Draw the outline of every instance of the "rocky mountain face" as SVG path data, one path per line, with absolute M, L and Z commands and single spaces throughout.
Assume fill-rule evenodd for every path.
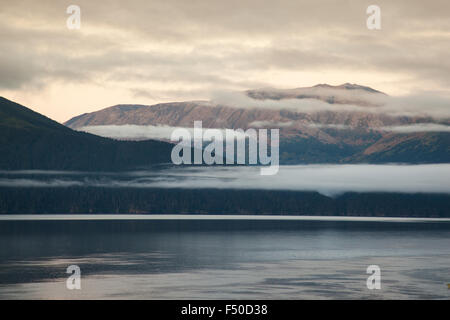
M 88 130 L 90 126 L 120 125 L 124 124 L 183 127 L 193 127 L 194 121 L 202 120 L 204 128 L 228 128 L 232 129 L 263 128 L 280 128 L 280 162 L 285 163 L 312 163 L 395 162 L 417 163 L 450 162 L 450 132 L 393 132 L 386 128 L 416 124 L 429 124 L 439 122 L 428 116 L 392 115 L 378 110 L 389 97 L 385 94 L 372 88 L 348 83 L 339 86 L 320 84 L 312 87 L 280 90 L 271 88 L 249 90 L 234 97 L 220 99 L 216 101 L 197 101 L 166 103 L 149 106 L 143 105 L 118 105 L 95 112 L 81 115 L 67 121 L 64 125 L 77 130 Z M 448 119 L 439 121 L 449 126 Z

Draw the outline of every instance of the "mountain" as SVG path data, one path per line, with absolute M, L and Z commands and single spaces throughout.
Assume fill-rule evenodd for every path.
M 75 131 L 25 107 L 0 96 L 0 155 L 0 170 L 27 169 L 70 170 L 93 170 L 100 171 L 119 170 L 161 163 L 169 162 L 172 145 L 168 143 L 159 141 L 117 141 L 112 139 L 100 137 L 87 133 Z
M 315 192 L 260 190 L 184 189 L 117 187 L 106 178 L 99 187 L 91 187 L 75 184 L 64 184 L 64 176 L 56 172 L 48 180 L 50 184 L 38 188 L 33 185 L 33 177 L 38 174 L 18 172 L 16 180 L 26 185 L 20 188 L 12 183 L 0 186 L 0 213 L 14 214 L 35 213 L 156 213 L 279 214 L 302 215 L 381 216 L 448 217 L 449 194 L 358 193 L 346 193 L 333 198 Z M 0 170 L 23 170 L 32 169 L 57 170 L 109 171 L 106 176 L 114 175 L 110 171 L 126 170 L 169 162 L 173 144 L 159 141 L 119 141 L 73 130 L 12 101 L 0 97 Z M 285 130 L 280 148 L 285 160 L 308 162 L 448 162 L 449 135 L 435 133 L 407 134 L 385 134 L 362 127 L 349 130 L 319 127 L 317 136 L 299 126 Z M 99 112 L 112 121 L 130 121 L 125 119 L 139 119 L 138 113 L 153 115 L 155 123 L 165 118 L 171 125 L 182 124 L 198 117 L 198 115 L 186 113 L 189 109 L 203 110 L 210 126 L 215 126 L 221 118 L 237 126 L 268 119 L 270 115 L 293 119 L 310 117 L 325 122 L 324 115 L 305 115 L 274 110 L 240 110 L 226 106 L 211 107 L 200 102 L 190 102 L 149 107 L 145 106 L 120 106 Z M 99 121 L 98 113 L 82 117 L 75 121 Z M 367 115 L 360 118 L 372 122 L 381 119 Z M 81 179 L 89 179 L 97 173 L 90 172 Z M 2 172 L 6 179 L 13 177 L 11 172 Z M 331 142 L 326 144 L 322 138 L 326 133 Z M 343 89 L 339 90 L 364 90 L 366 89 Z M 342 141 L 353 141 L 353 145 Z
M 311 163 L 381 163 L 386 162 L 423 163 L 433 163 L 450 162 L 450 132 L 416 132 L 402 133 L 389 131 L 383 128 L 419 124 L 442 123 L 432 118 L 425 116 L 396 116 L 380 112 L 370 112 L 364 108 L 376 108 L 382 105 L 389 96 L 372 88 L 355 84 L 346 83 L 338 86 L 323 84 L 305 88 L 285 89 L 265 88 L 245 91 L 237 99 L 224 97 L 221 101 L 196 101 L 165 103 L 148 106 L 144 105 L 118 105 L 75 117 L 64 123 L 68 127 L 89 132 L 91 126 L 118 125 L 142 125 L 184 127 L 193 127 L 194 121 L 202 120 L 204 128 L 228 128 L 232 129 L 263 128 L 280 128 L 280 162 L 286 164 Z M 295 103 L 302 103 L 307 109 L 295 109 Z M 446 125 L 450 124 L 449 119 L 442 121 Z
M 206 101 L 195 101 L 164 103 L 149 106 L 145 105 L 117 105 L 94 112 L 82 114 L 71 119 L 64 123 L 66 126 L 76 129 L 88 126 L 101 125 L 121 125 L 125 124 L 148 125 L 165 125 L 187 127 L 192 127 L 194 120 L 203 120 L 203 127 L 216 128 L 249 128 L 256 121 L 263 121 L 275 124 L 294 122 L 284 130 L 290 129 L 303 131 L 313 134 L 317 133 L 319 128 L 308 126 L 312 124 L 344 124 L 349 126 L 362 127 L 380 126 L 381 124 L 392 125 L 405 123 L 410 118 L 400 119 L 383 115 L 371 114 L 358 112 L 332 111 L 322 110 L 306 112 L 295 111 L 287 107 L 278 109 L 253 107 L 250 101 L 246 101 L 248 106 L 237 106 L 231 100 L 222 102 Z M 375 100 L 386 96 L 385 94 L 371 88 L 352 84 L 346 84 L 335 86 L 321 84 L 313 87 L 290 89 L 280 89 L 268 88 L 244 91 L 244 95 L 257 101 L 264 100 L 270 100 L 281 101 L 289 99 L 303 99 L 318 100 L 332 104 L 377 105 Z

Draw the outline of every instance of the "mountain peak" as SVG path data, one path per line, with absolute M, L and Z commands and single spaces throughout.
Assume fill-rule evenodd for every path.
M 349 90 L 363 90 L 374 93 L 379 93 L 384 94 L 383 92 L 379 91 L 367 86 L 364 86 L 356 84 L 348 83 L 345 83 L 337 87 L 337 88 L 341 88 Z
M 343 84 L 335 86 L 327 84 L 326 83 L 314 85 L 312 88 L 321 88 L 332 89 L 351 90 L 362 90 L 373 93 L 378 93 L 385 94 L 382 92 L 374 89 L 370 87 L 348 82 Z M 297 88 L 300 89 L 302 88 Z

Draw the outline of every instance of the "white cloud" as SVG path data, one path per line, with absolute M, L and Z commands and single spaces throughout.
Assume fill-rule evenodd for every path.
M 426 132 L 450 132 L 450 126 L 445 124 L 425 123 L 417 123 L 413 124 L 405 125 L 374 127 L 370 129 L 374 130 L 392 132 L 403 133 Z M 326 129 L 349 130 L 355 129 L 355 127 L 343 124 L 329 124 L 313 123 L 309 123 L 305 125 L 312 128 Z
M 294 123 L 291 121 L 281 122 L 277 121 L 273 121 L 267 120 L 269 121 L 254 121 L 250 123 L 249 122 L 249 127 L 264 128 L 278 128 L 289 127 Z
M 8 178 L 2 178 L 0 181 L 0 186 L 5 187 L 66 187 L 79 186 L 83 186 L 86 184 L 82 181 L 64 180 L 57 179 L 45 180 L 26 179 Z
M 88 126 L 82 127 L 77 131 L 82 131 L 101 136 L 121 140 L 144 140 L 149 139 L 166 140 L 170 140 L 171 134 L 177 127 L 166 126 L 138 125 L 100 125 L 98 126 Z
M 244 189 L 284 190 L 305 191 L 316 191 L 328 196 L 332 196 L 347 192 L 388 192 L 411 193 L 450 193 L 450 164 L 434 164 L 432 165 L 307 165 L 281 166 L 277 175 L 267 177 L 258 175 L 258 168 L 250 167 L 227 168 L 197 167 L 190 170 L 172 170 L 172 175 L 183 179 L 157 182 L 157 186 L 164 187 L 207 188 Z
M 421 116 L 437 118 L 450 118 L 450 96 L 444 93 L 432 92 L 423 92 L 418 94 L 399 96 L 395 97 L 379 94 L 368 93 L 357 90 L 348 90 L 352 92 L 341 90 L 319 89 L 315 92 L 321 96 L 325 96 L 332 95 L 343 101 L 349 100 L 349 103 L 330 103 L 316 99 L 308 98 L 297 99 L 292 97 L 277 99 L 254 99 L 241 92 L 234 92 L 216 91 L 211 95 L 212 104 L 231 106 L 231 107 L 253 109 L 255 108 L 273 110 L 289 110 L 302 113 L 309 113 L 325 111 L 342 112 L 358 112 L 382 114 L 393 116 Z
M 386 131 L 402 133 L 423 132 L 450 132 L 450 126 L 448 125 L 437 124 L 429 123 L 418 123 L 420 124 L 416 124 L 397 126 L 388 126 L 380 127 L 379 130 Z
M 354 127 L 348 125 L 340 124 L 327 124 L 313 123 L 310 123 L 306 124 L 308 127 L 322 129 L 330 129 L 347 130 L 354 129 Z
M 183 129 L 188 130 L 192 138 L 194 137 L 194 128 L 182 127 L 177 127 L 162 125 L 157 126 L 149 125 L 101 125 L 97 126 L 88 126 L 82 127 L 78 130 L 101 136 L 122 140 L 145 140 L 149 139 L 164 140 L 171 140 L 172 131 L 173 132 L 178 129 Z M 218 136 L 222 135 L 222 137 L 227 138 L 226 129 L 220 128 L 203 128 L 203 134 L 207 130 L 214 130 Z M 247 135 L 238 131 L 232 130 L 235 139 L 242 139 L 248 136 Z

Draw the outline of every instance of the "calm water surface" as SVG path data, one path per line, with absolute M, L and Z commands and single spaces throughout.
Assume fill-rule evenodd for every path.
M 25 216 L 20 218 L 0 217 L 0 299 L 271 299 L 450 299 L 450 291 L 447 286 L 450 281 L 450 221 L 383 219 L 299 218 L 294 219 L 270 217 L 254 220 L 250 217 L 197 217 L 175 216 L 169 219 L 163 216 L 154 216 L 150 218 L 110 216 L 73 216 L 62 220 L 53 216 L 39 216 L 39 220 Z M 368 290 L 366 286 L 366 267 L 374 264 L 381 267 L 382 290 Z M 76 264 L 82 271 L 81 290 L 66 290 L 66 267 Z

